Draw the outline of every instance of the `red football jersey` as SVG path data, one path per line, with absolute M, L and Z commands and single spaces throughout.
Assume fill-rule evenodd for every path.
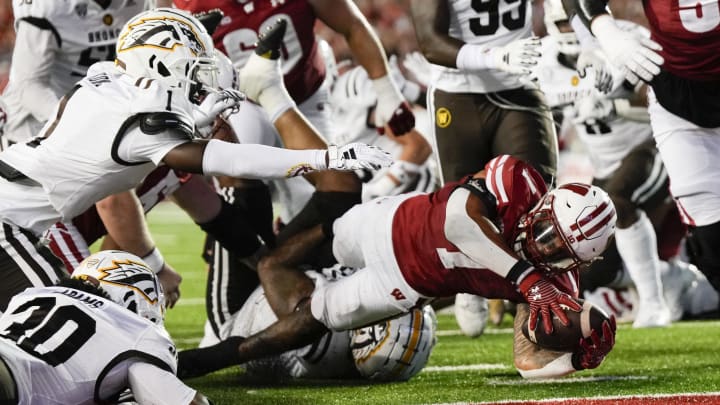
M 653 39 L 663 47 L 661 54 L 665 59 L 663 68 L 675 75 L 683 78 L 702 81 L 707 80 L 716 80 L 720 74 L 720 30 L 720 0 L 644 0 L 644 8 L 650 27 Z
M 237 0 L 173 0 L 176 7 L 195 13 L 219 8 L 225 15 L 213 35 L 216 48 L 228 55 L 236 66 L 244 65 L 254 49 L 259 34 L 279 19 L 285 19 L 288 23 L 283 43 L 282 56 L 282 68 L 284 73 L 285 83 L 289 93 L 298 105 L 310 97 L 321 85 L 325 77 L 325 65 L 318 48 L 314 33 L 316 17 L 310 4 L 305 0 L 250 0 L 242 2 Z
M 444 230 L 448 198 L 462 183 L 454 182 L 446 185 L 435 193 L 409 198 L 398 207 L 393 220 L 393 246 L 396 260 L 408 284 L 423 295 L 436 297 L 449 296 L 459 292 L 471 293 L 489 298 L 499 298 L 511 300 L 516 302 L 524 300 L 514 284 L 489 269 L 466 267 L 473 262 L 454 245 L 446 239 Z M 498 188 L 498 182 L 506 182 L 502 188 L 507 192 L 498 198 L 497 206 L 488 211 L 496 210 L 498 217 L 494 220 L 500 226 L 518 223 L 519 216 L 532 208 L 539 200 L 546 190 L 542 187 L 539 194 L 534 182 L 511 181 L 519 179 L 516 175 L 524 170 L 535 171 L 529 165 L 523 164 L 519 166 L 512 164 L 493 165 L 494 160 L 488 164 L 487 178 L 495 182 L 491 187 Z M 578 282 L 577 273 L 570 272 L 556 277 L 556 285 L 577 298 L 578 292 Z M 503 234 L 507 242 L 511 243 L 512 230 L 507 228 Z M 492 171 L 493 166 L 501 171 Z M 511 200 L 502 200 L 510 195 Z

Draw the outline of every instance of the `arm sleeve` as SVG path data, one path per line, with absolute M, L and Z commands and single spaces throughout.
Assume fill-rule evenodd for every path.
M 190 404 L 197 391 L 187 386 L 174 375 L 167 371 L 145 362 L 135 362 L 128 369 L 128 380 L 132 393 L 139 404 L 176 405 L 181 405 Z
M 467 212 L 466 205 L 470 192 L 464 189 L 458 189 L 451 194 L 447 204 L 446 220 L 444 229 L 446 238 L 465 254 L 477 263 L 503 277 L 507 277 L 511 270 L 520 260 L 509 253 L 495 242 Z
M 290 150 L 261 145 L 241 144 L 230 143 L 218 140 L 212 140 L 207 143 L 203 158 L 203 171 L 205 175 L 220 175 L 259 179 L 266 179 L 291 177 L 326 168 L 325 160 L 326 150 Z
M 57 41 L 52 31 L 48 29 L 42 29 L 25 21 L 21 20 L 18 24 L 12 59 L 11 78 L 16 85 L 12 86 L 19 91 L 19 100 L 22 108 L 34 116 L 38 121 L 43 122 L 49 120 L 60 98 L 49 86 L 51 70 L 58 48 Z

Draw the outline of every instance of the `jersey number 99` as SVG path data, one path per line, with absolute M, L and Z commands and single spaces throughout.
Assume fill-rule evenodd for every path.
M 476 36 L 482 36 L 493 35 L 498 31 L 501 22 L 504 27 L 510 31 L 516 30 L 522 28 L 525 24 L 527 9 L 527 0 L 472 0 L 471 7 L 481 16 L 469 19 L 470 29 Z M 500 13 L 501 3 L 506 11 Z M 520 3 L 514 8 L 514 3 Z

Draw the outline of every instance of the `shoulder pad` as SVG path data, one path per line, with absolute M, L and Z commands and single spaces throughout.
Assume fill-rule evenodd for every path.
M 140 115 L 140 128 L 145 134 L 153 135 L 164 131 L 171 130 L 179 131 L 188 137 L 193 138 L 195 130 L 194 123 L 192 120 L 185 116 L 176 113 L 165 111 L 160 112 L 146 113 Z
M 138 114 L 156 112 L 170 112 L 187 117 L 191 119 L 193 111 L 195 107 L 186 96 L 183 89 L 166 86 L 157 80 L 143 77 L 137 78 L 124 74 L 122 80 L 132 94 L 131 112 Z
M 485 179 L 468 177 L 459 187 L 469 190 L 470 193 L 480 198 L 487 209 L 488 214 L 487 216 L 491 219 L 497 218 L 497 201 L 495 197 L 488 188 L 485 183 Z

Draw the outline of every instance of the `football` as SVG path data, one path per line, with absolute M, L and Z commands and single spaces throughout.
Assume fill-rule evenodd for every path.
M 582 306 L 582 311 L 578 312 L 567 310 L 566 313 L 569 320 L 569 325 L 563 325 L 557 317 L 553 315 L 553 334 L 546 334 L 540 318 L 535 331 L 531 332 L 529 330 L 527 321 L 522 324 L 522 332 L 526 338 L 543 348 L 550 350 L 572 352 L 577 348 L 581 338 L 590 336 L 593 329 L 602 335 L 602 323 L 610 318 L 605 312 L 588 301 L 579 299 Z

